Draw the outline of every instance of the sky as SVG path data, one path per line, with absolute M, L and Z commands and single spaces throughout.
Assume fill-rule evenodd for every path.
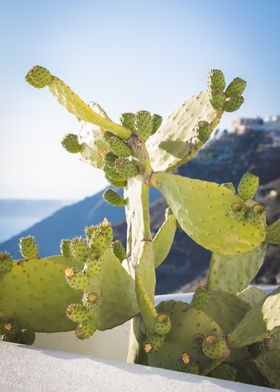
M 13 1 L 0 0 L 0 47 L 1 51 L 0 72 L 0 125 L 1 143 L 0 166 L 0 198 L 67 199 L 80 199 L 94 194 L 107 184 L 102 172 L 80 161 L 77 156 L 67 153 L 60 145 L 64 133 L 78 132 L 79 126 L 77 120 L 55 101 L 47 89 L 34 89 L 25 82 L 24 75 L 35 64 L 43 65 L 66 82 L 86 101 L 95 101 L 103 106 L 112 119 L 118 121 L 120 113 L 145 109 L 166 116 L 188 97 L 206 88 L 207 74 L 210 69 L 222 69 L 229 83 L 236 75 L 245 78 L 249 84 L 245 93 L 245 103 L 237 114 L 241 116 L 264 116 L 280 113 L 280 0 L 236 0 L 232 1 L 214 0 L 171 0 L 111 1 L 107 0 Z M 226 114 L 220 127 L 229 127 L 234 115 Z

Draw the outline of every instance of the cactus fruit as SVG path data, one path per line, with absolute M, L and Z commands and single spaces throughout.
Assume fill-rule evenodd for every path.
M 65 135 L 61 143 L 62 145 L 65 149 L 67 151 L 70 153 L 78 153 L 80 152 L 82 147 L 79 142 L 78 139 L 77 135 L 73 134 L 69 134 Z
M 233 80 L 228 86 L 225 91 L 226 96 L 229 97 L 232 95 L 236 94 L 241 95 L 244 91 L 246 87 L 247 82 L 244 80 L 238 77 L 237 77 L 233 79 Z
M 104 191 L 103 196 L 104 200 L 108 202 L 110 204 L 117 207 L 122 206 L 124 206 L 126 202 L 126 200 L 117 193 L 111 189 L 106 189 L 108 190 Z
M 33 237 L 32 236 L 28 236 L 26 237 L 22 237 L 20 240 L 20 251 L 23 257 L 27 259 L 29 259 L 38 258 L 39 256 L 38 247 Z
M 68 318 L 72 321 L 77 322 L 82 322 L 87 319 L 90 318 L 91 314 L 91 313 L 88 308 L 87 308 L 80 304 L 69 304 L 66 310 L 66 314 Z
M 113 229 L 106 218 L 101 224 L 85 228 L 86 239 L 62 240 L 61 245 L 62 256 L 54 256 L 44 259 L 38 259 L 38 249 L 30 239 L 22 241 L 22 253 L 28 260 L 13 261 L 5 252 L 0 255 L 0 340 L 31 344 L 35 337 L 35 332 L 54 332 L 74 330 L 78 338 L 85 339 L 91 336 L 97 329 L 101 331 L 112 328 L 134 318 L 128 359 L 136 363 L 225 379 L 257 383 L 261 385 L 279 387 L 279 354 L 280 340 L 279 289 L 268 295 L 256 288 L 247 287 L 262 265 L 268 243 L 280 244 L 279 220 L 267 228 L 264 207 L 252 200 L 258 187 L 258 177 L 245 172 L 236 191 L 232 183 L 219 184 L 187 178 L 168 173 L 194 157 L 211 135 L 225 111 L 234 111 L 244 102 L 242 95 L 247 82 L 236 77 L 225 90 L 225 78 L 220 70 L 211 70 L 208 79 L 208 90 L 195 95 L 181 105 L 162 123 L 161 116 L 146 111 L 122 114 L 121 125 L 114 123 L 97 103 L 86 104 L 61 80 L 42 67 L 35 66 L 25 78 L 36 87 L 47 86 L 60 103 L 81 121 L 81 129 L 78 135 L 67 135 L 62 144 L 69 151 L 79 154 L 82 160 L 103 171 L 107 180 L 114 186 L 124 189 L 124 198 L 110 189 L 104 193 L 104 198 L 111 204 L 125 207 L 127 226 L 126 251 L 119 241 L 113 242 Z M 191 304 L 167 300 L 155 306 L 154 299 L 156 284 L 155 268 L 163 262 L 170 250 L 178 226 L 197 243 L 212 252 L 207 286 L 196 289 Z M 167 200 L 168 212 L 161 227 L 153 238 L 150 227 L 149 204 L 149 191 L 151 186 L 157 188 Z
M 136 117 L 135 113 L 123 113 L 121 116 L 120 120 L 123 126 L 129 129 L 134 133 L 135 133 L 136 127 Z
M 136 133 L 139 139 L 144 142 L 148 139 L 151 134 L 154 133 L 153 123 L 153 119 L 149 111 L 140 111 L 136 113 Z
M 241 179 L 238 186 L 238 193 L 241 198 L 245 200 L 249 200 L 253 198 L 258 188 L 259 184 L 259 178 L 256 176 L 248 172 L 246 172 Z
M 124 247 L 121 242 L 117 240 L 118 241 L 113 242 L 112 244 L 112 248 L 115 255 L 120 261 L 123 261 L 126 257 L 126 252 Z
M 131 150 L 128 146 L 122 139 L 108 131 L 104 133 L 104 140 L 107 142 L 112 153 L 116 154 L 117 156 L 124 157 L 128 157 L 132 155 L 132 151 Z
M 212 359 L 216 359 L 225 358 L 228 354 L 229 349 L 225 339 L 222 337 L 217 337 L 213 335 L 210 335 L 206 337 L 202 343 L 202 350 L 204 354 L 205 355 L 209 358 Z
M 27 82 L 36 88 L 42 88 L 49 84 L 52 79 L 52 77 L 49 71 L 45 68 L 41 66 L 37 65 L 35 65 L 27 74 L 25 78 Z
M 162 116 L 158 115 L 159 114 L 154 114 L 152 117 L 152 121 L 153 125 L 152 134 L 153 134 L 158 130 L 162 123 Z
M 214 377 L 212 378 L 217 378 L 230 381 L 236 381 L 237 379 L 237 372 L 235 368 L 225 363 L 220 364 L 220 365 L 210 372 L 209 376 Z
M 70 253 L 74 258 L 77 262 L 83 263 L 85 262 L 87 258 L 89 253 L 89 249 L 87 245 L 84 240 L 80 237 L 76 237 L 78 238 L 74 238 L 70 243 Z
M 236 94 L 232 94 L 225 102 L 223 108 L 226 112 L 231 112 L 235 111 L 240 108 L 244 101 L 244 98 L 241 96 Z
M 79 324 L 75 331 L 76 337 L 82 340 L 86 339 L 93 335 L 97 328 L 96 321 L 92 318 L 85 320 Z
M 6 273 L 11 271 L 12 270 L 13 264 L 11 256 L 6 252 L 1 252 L 0 255 L 0 276 Z
M 205 121 L 199 121 L 197 125 L 197 130 L 198 138 L 201 142 L 205 143 L 209 138 L 211 134 L 211 127 L 209 123 Z
M 219 91 L 214 91 L 212 92 L 211 103 L 212 105 L 215 110 L 219 111 L 223 109 L 223 104 L 224 106 L 225 100 L 226 98 L 224 93 Z
M 225 79 L 223 74 L 222 71 L 213 69 L 215 70 L 211 70 L 208 75 L 208 88 L 211 90 L 218 90 L 223 91 L 225 88 Z

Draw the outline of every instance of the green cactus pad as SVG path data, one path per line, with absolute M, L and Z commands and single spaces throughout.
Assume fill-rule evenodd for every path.
M 231 112 L 235 111 L 240 108 L 244 101 L 244 98 L 241 96 L 236 94 L 232 94 L 226 101 L 223 108 L 226 112 Z
M 160 334 L 154 334 L 147 336 L 147 337 L 144 343 L 144 349 L 145 353 L 155 352 L 159 350 L 163 343 L 165 339 L 165 335 L 164 334 L 158 335 Z
M 126 257 L 126 251 L 124 247 L 120 241 L 118 240 L 112 243 L 112 248 L 115 255 L 120 261 L 123 261 Z
M 191 308 L 188 304 L 174 301 L 161 302 L 157 307 L 158 314 L 169 314 L 172 327 L 171 331 L 166 335 L 165 340 L 158 351 L 149 353 L 145 358 L 145 365 L 152 366 L 174 370 L 178 370 L 178 361 L 182 356 L 183 352 L 189 355 L 192 362 L 197 364 L 202 373 L 208 368 L 212 361 L 203 355 L 199 354 L 193 349 L 192 340 L 192 335 L 198 333 L 206 336 L 214 333 L 217 336 L 222 336 L 223 333 L 219 326 L 204 313 Z
M 269 226 L 268 225 L 265 241 L 268 243 L 277 245 L 280 244 L 280 219 L 279 219 Z
M 135 316 L 139 311 L 136 299 L 134 279 L 131 277 L 122 266 L 118 258 L 116 257 L 111 249 L 107 249 L 101 257 L 100 259 L 102 267 L 100 273 L 91 279 L 90 282 L 91 289 L 89 291 L 100 293 L 100 299 L 101 305 L 96 309 L 95 317 L 97 324 L 97 329 L 102 330 L 109 329 L 121 324 Z
M 72 258 L 71 247 L 71 240 L 63 239 L 60 243 L 60 250 L 62 255 L 66 258 L 70 259 Z
M 232 381 L 237 381 L 237 372 L 235 368 L 225 363 L 223 363 L 210 372 L 209 375 L 210 376 L 214 378 L 222 379 Z
M 249 285 L 258 272 L 263 263 L 267 247 L 266 245 L 262 245 L 249 252 L 235 255 L 227 256 L 212 253 L 207 284 L 208 290 L 220 290 L 232 293 L 238 293 Z
M 159 335 L 165 335 L 169 333 L 171 329 L 171 322 L 169 316 L 166 314 L 158 314 L 155 319 L 154 322 L 154 331 Z
M 136 176 L 139 172 L 138 168 L 134 162 L 124 158 L 120 157 L 116 162 L 115 165 L 115 169 L 120 176 L 126 179 Z
M 24 237 L 20 238 L 19 248 L 21 253 L 24 258 L 29 259 L 38 258 L 39 256 L 38 246 L 37 245 L 34 238 L 31 236 L 26 236 L 28 237 Z
M 152 134 L 154 134 L 158 130 L 162 123 L 162 116 L 158 115 L 159 114 L 154 114 L 152 117 L 153 127 Z
M 256 176 L 248 172 L 246 172 L 242 177 L 239 183 L 238 188 L 238 193 L 241 198 L 245 200 L 249 200 L 253 198 L 259 186 L 259 177 Z
M 68 304 L 79 300 L 79 294 L 68 286 L 64 277 L 64 271 L 68 262 L 63 256 L 56 256 L 43 259 L 34 259 L 27 261 L 22 261 L 14 262 L 12 271 L 0 277 L 0 314 L 8 318 L 15 318 L 23 328 L 29 328 L 39 332 L 53 332 L 66 331 L 74 329 L 74 325 L 71 321 L 67 319 L 65 312 Z
M 266 293 L 261 289 L 257 287 L 249 287 L 238 293 L 239 298 L 240 298 L 247 303 L 252 307 L 259 303 L 260 302 L 266 297 Z
M 67 151 L 70 153 L 76 153 L 80 152 L 82 147 L 79 142 L 77 135 L 73 134 L 68 134 L 66 135 L 65 135 L 61 143 L 62 145 L 65 149 Z
M 269 382 L 270 386 L 276 388 L 280 388 L 280 353 L 279 348 L 275 350 L 263 353 L 255 362 L 260 372 Z
M 202 92 L 186 101 L 176 109 L 160 127 L 156 133 L 149 138 L 146 144 L 150 156 L 152 168 L 155 171 L 168 171 L 181 164 L 181 158 L 170 154 L 166 149 L 160 148 L 168 141 L 178 141 L 186 143 L 185 150 L 187 153 L 183 160 L 185 161 L 190 159 L 196 154 L 197 150 L 195 146 L 198 140 L 197 129 L 197 125 L 199 121 L 206 121 L 211 124 L 217 115 L 217 111 L 211 106 L 211 94 L 208 92 Z
M 6 252 L 1 252 L 0 255 L 0 279 L 2 275 L 11 271 L 13 267 L 13 262 L 11 256 Z
M 222 71 L 214 69 L 210 71 L 208 75 L 208 87 L 210 90 L 214 90 L 223 91 L 225 87 L 225 79 Z
M 102 268 L 102 261 L 93 253 L 88 257 L 87 261 L 84 266 L 84 272 L 86 273 L 87 277 L 92 278 L 99 274 Z
M 88 276 L 84 272 L 80 271 L 76 272 L 72 268 L 68 268 L 65 270 L 65 274 L 66 280 L 68 284 L 72 289 L 88 291 L 90 287 L 89 280 Z
M 200 121 L 199 123 L 198 121 L 197 129 L 198 139 L 203 143 L 204 143 L 208 140 L 210 136 L 212 131 L 211 126 L 208 122 L 204 121 Z
M 266 225 L 266 218 L 265 209 L 262 205 L 258 204 L 255 204 L 250 207 L 246 213 L 246 218 L 247 220 L 250 224 L 260 228 Z
M 212 319 L 216 321 L 226 334 L 227 333 L 231 332 L 238 324 L 243 318 L 249 310 L 250 306 L 236 295 L 230 293 L 219 291 L 208 290 L 204 287 L 200 287 L 195 291 L 192 302 L 192 305 L 195 309 L 203 311 L 206 314 Z
M 104 191 L 103 196 L 104 200 L 108 202 L 110 204 L 117 207 L 124 206 L 126 202 L 126 200 L 121 196 L 117 193 L 111 189 L 108 189 Z
M 229 212 L 232 205 L 234 202 L 242 203 L 242 199 L 233 193 L 230 189 L 223 187 L 216 183 L 190 179 L 176 175 L 164 173 L 154 173 L 151 180 L 151 184 L 161 191 L 172 210 L 177 220 L 182 228 L 195 242 L 217 254 L 230 255 L 249 251 L 259 246 L 265 237 L 265 223 L 257 226 L 251 224 L 247 221 L 241 222 L 230 217 Z
M 95 292 L 85 292 L 82 299 L 82 302 L 84 306 L 92 311 L 96 311 L 97 309 L 100 305 L 101 300 L 100 299 L 100 295 Z
M 228 336 L 228 341 L 232 347 L 243 347 L 241 346 L 249 345 L 262 340 L 267 337 L 272 335 L 280 330 L 280 288 L 274 291 L 258 304 L 250 310 L 236 327 Z
M 166 258 L 170 251 L 174 238 L 177 227 L 177 222 L 175 217 L 172 215 L 165 220 L 153 239 L 153 244 L 155 263 L 155 267 L 158 267 Z
M 66 310 L 66 314 L 69 319 L 74 322 L 82 322 L 88 319 L 92 316 L 92 312 L 86 307 L 80 304 L 69 304 Z
M 246 87 L 247 83 L 246 81 L 238 77 L 237 77 L 233 79 L 233 80 L 228 86 L 225 91 L 226 96 L 229 97 L 236 94 L 241 95 L 244 91 Z
M 134 134 L 136 130 L 136 117 L 135 113 L 123 113 L 121 116 L 120 120 L 122 124 L 125 128 L 130 129 Z
M 27 82 L 36 88 L 42 88 L 49 84 L 52 80 L 52 76 L 49 71 L 45 68 L 41 66 L 37 65 L 35 65 L 27 74 L 25 78 Z
M 34 343 L 36 335 L 35 334 L 34 330 L 30 329 L 24 329 L 26 330 L 21 331 L 19 343 L 22 344 L 28 345 L 32 345 Z

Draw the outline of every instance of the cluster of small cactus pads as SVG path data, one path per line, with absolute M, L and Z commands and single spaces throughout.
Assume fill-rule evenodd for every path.
M 48 87 L 57 100 L 79 119 L 81 126 L 79 135 L 67 134 L 62 142 L 64 148 L 95 167 L 101 169 L 112 187 L 104 192 L 104 200 L 117 207 L 124 206 L 127 220 L 127 239 L 126 250 L 118 240 L 114 242 L 112 226 L 106 218 L 101 224 L 85 228 L 85 236 L 61 241 L 61 255 L 40 259 L 37 245 L 32 237 L 21 238 L 20 249 L 23 259 L 14 261 L 7 253 L 2 253 L 0 259 L 0 308 L 2 340 L 33 344 L 36 332 L 54 332 L 74 330 L 79 339 L 89 338 L 97 330 L 106 330 L 132 319 L 133 327 L 128 356 L 128 361 L 190 373 L 280 388 L 280 288 L 268 294 L 259 288 L 247 287 L 262 266 L 268 244 L 280 245 L 280 220 L 267 227 L 264 207 L 253 200 L 259 185 L 258 177 L 248 172 L 242 177 L 237 189 L 230 183 L 220 184 L 192 179 L 169 173 L 174 169 L 191 159 L 210 137 L 225 111 L 231 112 L 239 108 L 244 100 L 242 96 L 247 82 L 237 77 L 227 86 L 222 72 L 214 69 L 209 73 L 208 90 L 200 93 L 187 100 L 162 123 L 161 116 L 144 111 L 123 114 L 120 119 L 121 124 L 114 123 L 97 103 L 86 104 L 62 81 L 41 66 L 35 66 L 27 73 L 26 80 L 36 88 Z M 212 252 L 207 285 L 197 289 L 190 304 L 173 300 L 154 305 L 155 283 L 155 269 L 164 261 L 170 250 L 177 227 L 185 231 L 197 243 Z M 164 222 L 156 235 L 152 237 L 149 218 L 149 189 L 152 185 L 164 195 L 168 206 Z M 124 188 L 123 195 L 115 188 Z

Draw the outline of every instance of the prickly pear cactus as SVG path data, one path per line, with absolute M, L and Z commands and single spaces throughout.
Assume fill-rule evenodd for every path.
M 80 135 L 66 134 L 61 145 L 69 152 L 104 172 L 105 177 L 112 186 L 123 189 L 123 194 L 108 188 L 102 196 L 109 204 L 125 209 L 127 225 L 127 242 L 125 247 L 118 241 L 114 241 L 112 227 L 106 219 L 100 224 L 86 228 L 84 237 L 61 241 L 62 256 L 38 260 L 38 250 L 30 236 L 21 242 L 21 251 L 29 260 L 15 262 L 5 253 L 0 256 L 0 325 L 4 340 L 33 343 L 34 330 L 51 331 L 75 329 L 77 338 L 86 339 L 96 331 L 108 329 L 132 319 L 128 361 L 190 373 L 266 386 L 279 387 L 279 344 L 280 338 L 279 289 L 268 295 L 258 288 L 247 287 L 262 266 L 268 244 L 280 244 L 279 220 L 267 228 L 265 208 L 253 200 L 259 184 L 258 177 L 248 172 L 242 177 L 236 191 L 231 181 L 221 184 L 182 177 L 169 172 L 191 159 L 208 140 L 224 113 L 237 110 L 242 104 L 246 81 L 237 77 L 227 87 L 223 73 L 219 69 L 209 72 L 207 90 L 195 95 L 180 106 L 164 121 L 160 115 L 141 110 L 135 113 L 122 113 L 119 124 L 113 122 L 105 111 L 96 103 L 87 104 L 62 81 L 42 66 L 34 66 L 25 78 L 35 88 L 47 87 L 59 102 L 81 121 Z M 197 243 L 212 252 L 207 286 L 196 289 L 191 304 L 173 301 L 162 302 L 156 307 L 154 299 L 156 283 L 155 270 L 165 259 L 170 251 L 177 227 L 181 228 Z M 149 192 L 151 186 L 157 188 L 163 195 L 168 205 L 165 221 L 154 237 L 150 231 Z

